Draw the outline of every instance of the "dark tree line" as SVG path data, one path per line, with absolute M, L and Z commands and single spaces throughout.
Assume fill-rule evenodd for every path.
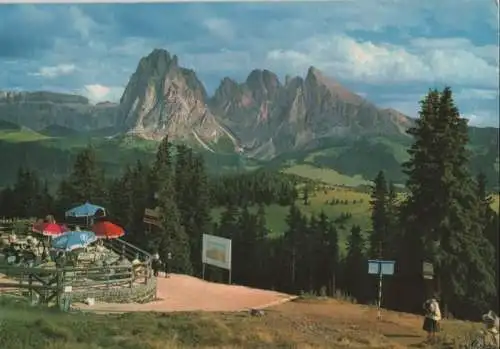
M 420 312 L 422 302 L 433 290 L 438 292 L 445 310 L 464 318 L 475 318 L 489 308 L 497 309 L 498 269 L 498 214 L 492 210 L 485 175 L 474 177 L 469 171 L 467 145 L 467 125 L 455 106 L 450 89 L 430 91 L 421 103 L 420 117 L 407 133 L 414 139 L 409 151 L 410 158 L 402 167 L 408 178 L 405 192 L 396 189 L 381 170 L 371 186 L 371 232 L 364 232 L 357 226 L 352 226 L 343 251 L 337 229 L 351 218 L 347 214 L 336 220 L 323 214 L 307 216 L 295 205 L 297 200 L 308 202 L 309 186 L 299 197 L 295 178 L 265 171 L 235 175 L 214 179 L 208 177 L 203 159 L 189 148 L 162 140 L 153 163 L 137 163 L 124 169 L 121 176 L 108 182 L 97 165 L 91 147 L 78 155 L 70 175 L 61 182 L 55 198 L 48 193 L 47 186 L 30 170 L 20 170 L 14 186 L 3 190 L 0 196 L 0 216 L 43 216 L 48 213 L 62 214 L 64 209 L 88 200 L 107 207 L 112 219 L 124 226 L 128 233 L 125 237 L 141 248 L 158 252 L 163 259 L 172 254 L 172 271 L 197 275 L 201 275 L 201 237 L 204 232 L 230 238 L 233 244 L 232 279 L 234 283 L 295 293 L 306 292 L 333 295 L 340 290 L 361 302 L 373 302 L 377 295 L 376 278 L 367 274 L 367 260 L 379 258 L 396 261 L 395 275 L 386 278 L 382 306 L 405 311 Z M 265 206 L 274 203 L 289 206 L 286 231 L 280 236 L 271 236 L 266 226 Z M 159 208 L 161 215 L 159 227 L 143 224 L 144 208 Z M 423 280 L 422 262 L 431 262 L 436 275 L 432 281 Z M 227 277 L 223 271 L 208 267 L 206 275 L 213 280 L 225 281 Z M 215 222 L 210 212 L 219 205 L 224 208 L 219 220 Z
M 260 170 L 255 172 L 246 174 L 240 174 L 216 178 L 211 181 L 211 196 L 213 204 L 220 206 L 230 203 L 240 206 L 258 204 L 266 204 L 277 203 L 284 206 L 290 205 L 297 199 L 298 195 L 296 187 L 297 182 L 293 177 L 278 173 L 264 170 Z

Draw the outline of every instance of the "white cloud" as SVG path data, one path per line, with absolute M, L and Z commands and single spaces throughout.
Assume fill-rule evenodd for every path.
M 230 21 L 225 19 L 217 18 L 209 18 L 202 22 L 203 26 L 208 29 L 211 34 L 216 37 L 229 41 L 235 39 L 235 29 Z
M 80 34 L 83 39 L 88 39 L 92 30 L 97 27 L 97 23 L 90 17 L 85 14 L 80 8 L 72 6 L 69 11 L 69 14 L 72 20 L 74 29 Z
M 488 89 L 481 89 L 469 88 L 467 89 L 462 89 L 457 93 L 453 93 L 457 99 L 466 100 L 498 100 L 499 96 L 498 90 Z
M 484 57 L 489 50 L 482 47 L 476 48 L 466 40 L 458 40 L 453 38 L 447 43 L 446 39 L 439 39 L 435 41 L 424 39 L 411 40 L 408 46 L 404 47 L 391 44 L 357 40 L 345 35 L 322 35 L 311 37 L 299 43 L 293 48 L 282 50 L 276 49 L 268 52 L 267 57 L 268 61 L 275 66 L 287 65 L 295 73 L 303 73 L 309 65 L 313 65 L 333 76 L 351 80 L 375 84 L 386 83 L 405 83 L 409 82 L 458 84 L 473 85 L 492 88 L 497 86 L 498 66 Z
M 76 66 L 73 64 L 58 64 L 60 65 L 53 66 L 49 66 L 41 67 L 38 71 L 38 72 L 30 74 L 30 75 L 39 76 L 46 78 L 55 78 L 61 76 L 69 75 L 73 73 L 76 69 Z
M 81 92 L 85 96 L 92 102 L 94 103 L 106 101 L 115 102 L 119 101 L 124 89 L 120 87 L 106 86 L 99 84 L 91 84 L 89 85 L 85 85 Z
M 475 110 L 470 113 L 466 113 L 462 115 L 464 117 L 468 119 L 470 125 L 482 127 L 489 126 L 499 127 L 499 122 L 497 112 L 496 114 L 490 110 Z
M 471 89 L 464 89 L 454 92 L 454 99 L 463 117 L 468 118 L 470 124 L 476 126 L 482 126 L 493 125 L 498 127 L 499 122 L 498 115 L 498 107 L 489 107 L 492 105 L 498 105 L 498 96 L 497 91 L 493 90 Z M 384 101 L 378 105 L 382 107 L 395 109 L 411 117 L 417 117 L 420 108 L 419 101 L 425 97 L 425 93 L 420 94 L 412 93 L 405 94 L 389 93 L 378 96 Z
M 221 78 L 227 76 L 227 72 L 244 71 L 247 75 L 251 69 L 260 68 L 259 63 L 254 60 L 250 52 L 246 51 L 235 51 L 223 49 L 217 52 L 193 54 L 185 54 L 179 57 L 182 65 L 199 71 L 201 70 L 205 73 L 212 73 L 216 72 L 221 73 Z

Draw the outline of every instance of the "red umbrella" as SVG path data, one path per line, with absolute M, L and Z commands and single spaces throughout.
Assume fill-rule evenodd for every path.
M 124 229 L 117 225 L 108 221 L 100 221 L 95 223 L 92 227 L 92 231 L 96 234 L 97 237 L 106 238 L 118 238 L 124 235 L 125 235 L 125 233 Z
M 55 223 L 37 222 L 33 227 L 33 231 L 43 234 L 45 236 L 58 236 L 62 234 L 67 231 L 67 228 Z

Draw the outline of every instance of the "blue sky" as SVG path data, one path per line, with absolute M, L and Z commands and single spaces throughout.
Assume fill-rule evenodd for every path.
M 497 8 L 492 0 L 347 0 L 327 2 L 181 3 L 119 4 L 0 5 L 0 90 L 48 90 L 84 94 L 94 102 L 106 100 L 118 101 L 140 58 L 151 52 L 153 48 L 163 48 L 178 56 L 181 65 L 195 70 L 209 92 L 213 92 L 223 77 L 228 76 L 242 82 L 254 68 L 273 70 L 283 79 L 287 74 L 304 76 L 309 66 L 314 66 L 355 92 L 384 107 L 391 107 L 416 117 L 419 100 L 428 89 L 446 84 L 453 88 L 461 112 L 477 125 L 498 125 L 498 31 Z

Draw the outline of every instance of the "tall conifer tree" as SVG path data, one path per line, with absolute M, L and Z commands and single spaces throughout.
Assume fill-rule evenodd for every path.
M 430 91 L 421 103 L 420 117 L 416 121 L 415 127 L 409 129 L 408 132 L 415 140 L 409 151 L 410 159 L 404 165 L 408 179 L 407 184 L 410 194 L 404 206 L 407 273 L 416 281 L 421 278 L 422 260 L 428 260 L 434 264 L 437 282 L 436 287 L 441 296 L 444 305 L 453 305 L 455 313 L 464 310 L 466 295 L 472 291 L 471 287 L 472 283 L 481 300 L 495 288 L 490 261 L 491 251 L 485 243 L 479 222 L 479 206 L 474 183 L 468 170 L 468 154 L 466 148 L 468 139 L 466 119 L 461 117 L 453 99 L 451 89 L 447 87 L 441 93 L 436 90 Z M 420 295 L 415 294 L 415 308 L 420 304 L 425 295 L 422 286 Z M 414 283 L 413 288 L 418 285 Z

